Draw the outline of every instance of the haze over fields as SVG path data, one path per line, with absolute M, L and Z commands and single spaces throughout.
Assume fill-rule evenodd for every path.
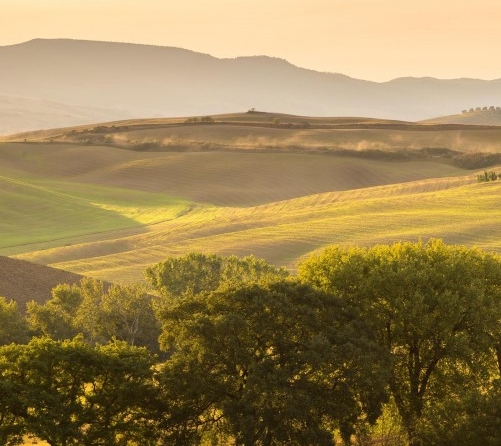
M 0 444 L 136 444 L 374 444 L 401 445 L 443 444 L 461 446 L 492 443 L 500 439 L 501 313 L 501 66 L 498 54 L 501 1 L 371 0 L 0 0 L 0 433 Z
M 118 282 L 140 280 L 145 267 L 166 257 L 194 250 L 242 255 L 252 253 L 293 269 L 299 259 L 329 243 L 370 244 L 432 236 L 498 250 L 499 230 L 492 220 L 480 217 L 498 207 L 498 184 L 477 184 L 477 176 L 501 165 L 501 75 L 496 57 L 499 2 L 458 0 L 453 7 L 428 0 L 393 3 L 362 0 L 263 1 L 189 0 L 183 2 L 133 1 L 78 2 L 25 0 L 3 4 L 0 43 L 0 253 Z
M 283 59 L 261 56 L 224 59 L 179 48 L 132 44 L 60 39 L 35 39 L 24 43 L 0 47 L 0 134 L 137 117 L 208 115 L 248 110 L 275 111 L 307 116 L 357 116 L 414 121 L 455 114 L 471 107 L 501 105 L 501 80 L 412 78 L 402 78 L 380 83 L 351 78 L 342 74 L 324 73 L 297 67 Z

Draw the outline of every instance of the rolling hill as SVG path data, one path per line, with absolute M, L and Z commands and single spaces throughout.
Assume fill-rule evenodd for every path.
M 0 256 L 0 296 L 16 301 L 20 310 L 24 312 L 26 303 L 32 300 L 38 303 L 42 303 L 51 298 L 51 292 L 54 287 L 61 283 L 66 283 L 71 284 L 78 283 L 82 278 L 82 276 L 62 270 L 7 257 Z
M 483 110 L 476 106 L 476 110 L 465 110 L 460 114 L 445 116 L 422 121 L 425 124 L 453 124 L 470 125 L 493 126 L 501 126 L 501 109 L 499 108 L 492 110 Z
M 254 111 L 252 112 L 202 116 L 186 118 L 163 118 L 130 120 L 55 129 L 28 132 L 0 137 L 0 142 L 74 143 L 82 145 L 106 145 L 138 151 L 223 151 L 246 150 L 261 151 L 332 152 L 349 151 L 365 152 L 372 150 L 391 153 L 398 157 L 405 158 L 409 150 L 413 151 L 425 149 L 444 149 L 465 154 L 483 152 L 497 153 L 501 151 L 501 126 L 483 125 L 469 125 L 437 122 L 433 123 L 417 123 L 402 121 L 367 118 L 312 117 Z
M 451 114 L 476 105 L 501 105 L 501 79 L 489 81 L 470 79 L 441 80 L 430 78 L 402 78 L 380 83 L 355 79 L 336 73 L 322 73 L 295 66 L 282 59 L 262 56 L 221 59 L 179 48 L 104 42 L 83 41 L 66 39 L 36 39 L 25 43 L 0 47 L 0 94 L 36 99 L 61 104 L 61 112 L 50 111 L 38 119 L 54 128 L 69 124 L 60 115 L 65 108 L 74 106 L 107 110 L 111 120 L 122 119 L 124 112 L 136 117 L 187 116 L 227 113 L 236 110 L 247 110 L 253 107 L 259 110 L 281 110 L 288 113 L 318 116 L 371 116 L 384 119 L 400 119 L 413 121 Z M 40 122 L 29 123 L 20 116 L 17 122 L 13 113 L 9 119 L 0 121 L 0 134 L 12 133 L 29 125 L 32 130 L 39 128 Z M 102 122 L 97 111 L 95 122 Z
M 490 215 L 499 205 L 500 182 L 477 184 L 478 166 L 465 163 L 484 163 L 480 168 L 497 169 L 501 128 L 450 124 L 424 124 L 361 118 L 317 118 L 255 112 L 213 116 L 206 120 L 192 118 L 135 120 L 25 133 L 7 138 L 0 145 L 0 210 L 0 254 L 114 282 L 126 283 L 142 280 L 144 268 L 169 256 L 197 251 L 260 256 L 273 263 L 294 269 L 299 259 L 330 243 L 367 245 L 438 236 L 451 243 L 475 244 L 487 249 L 499 250 L 500 227 Z M 480 155 L 478 147 L 493 151 Z

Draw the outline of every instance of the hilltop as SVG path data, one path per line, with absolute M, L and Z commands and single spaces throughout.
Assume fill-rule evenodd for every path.
M 501 103 L 501 79 L 490 81 L 471 79 L 440 80 L 431 78 L 402 78 L 380 83 L 356 79 L 337 73 L 322 73 L 295 66 L 282 59 L 262 56 L 219 59 L 209 55 L 178 48 L 119 43 L 86 41 L 63 39 L 37 39 L 20 44 L 0 47 L 0 94 L 53 102 L 65 107 L 78 107 L 106 109 L 111 120 L 122 119 L 127 112 L 128 116 L 145 117 L 211 115 L 253 108 L 260 110 L 281 110 L 287 113 L 317 116 L 372 116 L 377 118 L 413 121 L 451 114 L 471 104 Z M 47 114 L 42 121 L 53 127 L 67 125 L 59 113 Z M 0 125 L 0 134 L 11 133 L 19 129 L 20 125 L 12 122 L 14 114 Z M 36 121 L 28 129 L 21 113 L 19 117 L 27 130 L 39 128 Z M 95 122 L 102 121 L 96 116 Z
M 501 107 L 489 106 L 490 107 L 485 106 L 483 107 L 477 107 L 463 110 L 461 114 L 457 114 L 435 118 L 423 121 L 424 124 L 452 124 L 469 125 L 492 126 L 501 126 Z
M 21 133 L 0 137 L 0 142 L 68 143 L 82 145 L 104 145 L 144 152 L 167 151 L 182 152 L 197 151 L 239 151 L 316 152 L 382 158 L 412 159 L 432 156 L 446 158 L 471 157 L 481 152 L 497 153 L 501 151 L 501 126 L 456 124 L 437 122 L 414 123 L 405 121 L 358 117 L 317 117 L 265 112 L 252 109 L 246 112 L 238 113 L 171 118 L 137 119 Z M 483 167 L 482 163 L 466 164 L 461 165 L 474 168 Z M 490 159 L 486 166 L 494 162 Z

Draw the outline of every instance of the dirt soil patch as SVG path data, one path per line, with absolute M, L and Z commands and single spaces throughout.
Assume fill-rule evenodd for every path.
M 0 296 L 4 297 L 8 300 L 15 300 L 18 304 L 20 311 L 24 312 L 26 308 L 26 303 L 33 300 L 41 304 L 51 298 L 51 290 L 59 284 L 64 283 L 73 284 L 79 282 L 83 276 L 47 266 L 40 265 L 21 260 L 0 256 Z

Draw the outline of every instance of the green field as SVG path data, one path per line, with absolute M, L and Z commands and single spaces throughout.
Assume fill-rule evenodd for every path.
M 0 185 L 2 192 L 0 196 L 0 207 L 2 211 L 2 218 L 0 222 L 0 249 L 11 248 L 38 243 L 58 244 L 62 240 L 95 234 L 105 234 L 109 232 L 123 229 L 143 227 L 147 225 L 176 218 L 190 209 L 190 204 L 185 200 L 173 198 L 163 194 L 142 192 L 117 188 L 60 181 L 42 181 L 38 179 L 15 176 L 0 175 Z
M 178 126 L 176 131 L 179 139 L 220 143 L 226 134 L 234 150 L 165 150 L 134 150 L 107 144 L 84 144 L 67 141 L 0 143 L 0 255 L 8 255 L 111 281 L 126 283 L 141 280 L 146 267 L 167 257 L 196 251 L 243 255 L 253 254 L 294 270 L 298 260 L 330 243 L 370 245 L 403 240 L 442 238 L 448 243 L 460 243 L 500 251 L 501 227 L 496 216 L 500 202 L 501 182 L 477 183 L 475 176 L 484 169 L 466 170 L 441 157 L 372 157 L 308 150 L 260 150 L 258 141 L 267 146 L 279 145 L 299 131 L 310 149 L 329 134 L 327 129 L 279 129 L 268 126 Z M 365 120 L 309 118 L 314 124 L 389 125 L 387 129 L 372 129 L 397 142 L 399 134 L 392 126 L 400 123 Z M 159 119 L 160 127 L 128 130 L 128 137 L 161 139 L 174 130 Z M 493 133 L 469 129 L 465 131 L 479 145 Z M 71 130 L 31 133 L 32 140 L 57 135 L 75 135 Z M 350 138 L 364 140 L 366 128 L 345 130 Z M 421 130 L 421 136 L 450 137 L 447 132 Z M 236 143 L 245 130 L 250 145 L 243 147 Z M 419 146 L 421 140 L 414 136 L 415 131 L 407 129 L 406 137 Z M 113 138 L 125 138 L 124 132 L 116 130 Z M 145 127 L 145 120 L 128 124 Z M 227 115 L 226 121 L 238 120 L 236 115 Z M 379 137 L 372 141 L 378 148 Z M 306 118 L 294 117 L 299 123 Z M 281 120 L 294 119 L 281 115 Z M 258 115 L 248 115 L 250 121 Z

